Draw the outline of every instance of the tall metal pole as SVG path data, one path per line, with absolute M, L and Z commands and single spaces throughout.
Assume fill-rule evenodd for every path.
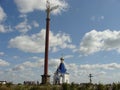
M 42 84 L 50 84 L 50 75 L 48 75 L 48 61 L 49 47 L 49 36 L 50 22 L 50 12 L 58 7 L 59 6 L 55 7 L 57 6 L 51 8 L 50 5 L 50 4 L 47 0 L 47 3 L 46 8 L 47 6 L 46 13 L 47 13 L 46 20 L 46 32 L 45 45 L 45 54 L 44 67 L 44 75 L 42 75 Z
M 50 7 L 48 7 L 46 12 L 47 12 L 46 25 L 46 35 L 45 48 L 45 56 L 44 69 L 44 75 L 48 75 L 48 59 L 49 45 L 49 36 L 50 22 Z
M 46 21 L 46 32 L 45 45 L 45 53 L 44 66 L 44 75 L 42 75 L 42 84 L 50 84 L 50 75 L 48 75 L 48 59 L 49 45 L 49 36 L 50 22 L 50 5 L 48 1 L 47 3 L 47 7 L 46 14 L 47 12 Z

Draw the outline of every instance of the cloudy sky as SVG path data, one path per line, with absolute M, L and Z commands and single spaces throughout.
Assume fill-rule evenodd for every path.
M 61 61 L 59 59 L 62 55 L 65 59 L 65 63 L 68 73 L 70 73 L 70 82 L 81 83 L 89 82 L 88 76 L 90 73 L 94 76 L 92 81 L 95 83 L 109 83 L 116 82 L 120 81 L 119 79 L 120 75 L 120 9 L 119 11 L 120 5 L 120 0 L 49 0 L 51 7 L 53 7 L 59 4 L 59 8 L 51 12 L 50 33 L 49 59 L 49 73 L 51 76 L 51 83 L 52 81 L 53 74 Z M 15 83 L 21 82 L 21 84 L 24 80 L 41 81 L 41 75 L 43 74 L 44 54 L 45 41 L 46 15 L 46 0 L 0 0 L 0 76 L 0 80 L 4 80 L 11 81 Z

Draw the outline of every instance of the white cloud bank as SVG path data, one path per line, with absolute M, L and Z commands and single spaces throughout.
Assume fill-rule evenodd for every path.
M 7 16 L 2 7 L 0 5 L 0 33 L 4 33 L 12 31 L 11 26 L 9 24 L 8 26 L 4 25 L 5 19 L 6 21 Z
M 2 56 L 6 54 L 4 52 L 0 52 L 0 56 Z
M 0 5 L 0 22 L 4 21 L 6 19 L 6 15 L 4 11 Z
M 65 64 L 67 71 L 70 75 L 70 82 L 81 83 L 85 82 L 89 82 L 89 80 L 88 76 L 90 73 L 94 76 L 93 79 L 93 83 L 100 83 L 98 82 L 104 83 L 108 83 L 117 82 L 119 79 L 119 75 L 120 75 L 119 71 L 120 67 L 120 64 L 115 63 L 101 64 L 86 64 L 80 65 L 73 63 L 65 63 Z M 5 71 L 5 72 L 1 70 L 0 76 L 1 74 L 2 78 L 1 76 L 0 78 L 3 79 L 10 81 L 13 80 L 11 81 L 19 83 L 21 82 L 21 83 L 25 80 L 31 80 L 40 81 L 41 83 L 40 77 L 43 73 L 44 58 L 38 58 L 37 56 L 37 60 L 35 57 L 32 61 L 26 61 L 22 63 L 18 64 L 15 66 L 10 67 L 8 71 Z M 60 63 L 60 60 L 55 58 L 51 58 L 50 60 L 49 58 L 49 73 L 51 76 L 51 82 L 53 78 L 52 77 L 57 68 Z M 0 62 L 4 62 L 1 64 L 5 66 L 9 65 L 3 64 L 5 62 L 2 60 L 0 60 Z M 22 74 L 19 74 L 20 73 Z M 14 77 L 15 76 L 17 77 Z M 13 77 L 15 78 L 12 78 Z
M 27 61 L 22 63 L 22 64 L 17 65 L 11 69 L 13 70 L 11 71 L 21 71 L 19 70 L 23 71 L 21 70 L 26 70 L 26 68 L 32 69 L 33 68 L 43 68 L 44 66 L 44 60 L 45 59 L 41 58 L 37 60 L 33 62 L 34 61 Z M 49 68 L 57 68 L 57 67 L 59 64 L 60 60 L 58 59 L 50 59 L 49 62 L 49 66 L 48 64 Z
M 104 83 L 108 83 L 117 82 L 120 74 L 119 72 L 120 66 L 120 64 L 115 63 L 101 64 L 88 64 L 78 65 L 74 63 L 65 63 L 65 64 L 67 71 L 70 75 L 70 82 L 81 83 L 85 82 L 89 82 L 89 80 L 88 76 L 91 72 L 94 77 L 93 78 L 93 82 L 96 83 L 100 83 L 98 82 Z M 41 75 L 44 73 L 40 71 L 43 70 L 44 60 L 45 59 L 40 59 L 33 62 L 34 61 L 28 61 L 21 63 L 23 64 L 17 65 L 15 66 L 10 73 L 14 73 L 17 77 L 18 76 L 16 79 L 17 81 L 20 77 L 22 81 L 27 79 L 27 78 L 29 78 L 28 80 L 31 80 L 30 79 L 31 77 L 33 81 L 34 80 L 36 79 L 34 78 L 38 78 L 35 80 L 38 80 L 40 79 L 39 75 Z M 57 67 L 60 63 L 60 60 L 58 59 L 50 59 L 49 62 L 49 73 L 51 76 L 51 82 L 53 78 L 52 77 L 57 68 Z M 21 75 L 17 75 L 19 74 L 14 72 L 20 72 L 23 74 Z M 111 71 L 115 71 L 117 73 L 111 73 Z M 21 78 L 22 75 L 24 75 L 24 79 Z M 28 76 L 30 73 L 30 76 L 28 77 Z M 112 79 L 110 78 L 113 77 Z M 27 76 L 26 74 L 27 72 Z M 109 75 L 110 73 L 110 77 Z M 109 78 L 109 82 L 108 80 Z M 39 69 L 41 70 L 38 70 Z M 32 77 L 31 75 L 32 74 Z
M 13 77 L 13 75 L 18 76 L 13 78 L 14 80 L 13 80 L 14 83 L 23 83 L 23 81 L 25 81 L 26 80 L 27 81 L 27 80 L 31 80 L 31 81 L 40 81 L 41 82 L 41 80 L 40 80 L 40 75 L 42 75 L 43 74 L 43 67 L 44 67 L 44 58 L 39 58 L 37 57 L 37 59 L 35 58 L 32 61 L 26 61 L 20 64 L 18 64 L 12 67 L 12 68 L 10 68 L 6 72 L 3 71 L 3 73 L 0 73 L 0 75 L 4 75 L 4 73 L 6 73 L 5 75 L 6 75 L 7 78 L 5 78 L 5 76 L 4 77 L 2 77 L 3 80 L 5 78 L 5 81 L 7 79 L 8 81 L 11 81 L 12 79 L 11 77 Z M 53 76 L 54 72 L 56 71 L 57 67 L 59 64 L 60 61 L 59 59 L 55 59 L 53 58 L 53 59 L 49 59 L 49 73 L 50 75 L 52 74 Z M 20 75 L 19 73 L 21 73 Z M 9 75 L 9 78 L 8 78 Z M 51 78 L 52 81 L 52 78 Z M 50 73 L 50 72 L 52 72 Z M 7 72 L 7 73 L 6 72 Z M 51 76 L 52 77 L 52 76 Z M 1 78 L 1 77 L 0 78 Z
M 93 21 L 100 21 L 104 20 L 105 17 L 103 16 L 92 16 L 90 19 Z
M 5 12 L 4 11 L 0 5 L 0 33 L 5 33 L 6 32 L 5 27 L 2 23 L 3 21 L 4 23 L 4 19 L 5 20 L 7 16 Z
M 28 24 L 28 20 L 26 15 L 24 16 L 20 16 L 25 19 L 24 20 L 24 21 L 19 23 L 19 24 L 15 26 L 15 29 L 22 33 L 23 34 L 24 34 L 33 28 Z
M 18 48 L 18 49 L 23 51 L 26 52 L 39 53 L 43 53 L 45 48 L 44 49 L 45 45 L 45 29 L 43 29 L 39 32 L 41 33 L 34 34 L 30 36 L 28 35 L 24 35 L 18 36 L 14 38 L 9 41 L 10 47 L 14 48 Z M 50 37 L 49 35 L 50 39 L 49 41 L 50 43 L 50 50 L 53 52 L 55 52 L 59 50 L 59 49 L 70 48 L 68 49 L 73 49 L 76 47 L 70 43 L 72 43 L 70 36 L 64 33 L 60 33 L 54 34 L 54 33 L 50 31 Z
M 42 10 L 40 11 L 46 10 L 46 0 L 14 0 L 18 8 L 21 13 L 26 13 L 33 12 L 35 10 Z M 64 11 L 68 6 L 68 4 L 63 0 L 49 0 L 49 1 L 51 5 L 51 7 L 58 5 L 59 5 L 59 8 L 55 10 L 54 10 L 53 14 L 61 13 L 61 11 Z
M 11 64 L 9 63 L 4 60 L 0 59 L 0 66 L 9 66 Z
M 82 54 L 86 55 L 96 53 L 94 52 L 105 51 L 115 50 L 119 52 L 120 52 L 120 31 L 113 31 L 109 30 L 99 31 L 93 30 L 89 32 L 85 34 L 85 35 L 82 40 L 80 44 L 80 48 L 79 50 Z
M 82 69 L 91 70 L 89 69 L 94 70 L 92 69 L 96 70 L 94 69 L 107 70 L 111 70 L 120 69 L 120 64 L 115 63 L 112 63 L 108 64 L 95 64 L 91 65 L 89 64 L 81 65 L 80 68 Z
M 29 21 L 27 17 L 27 15 L 23 14 L 18 17 L 25 19 L 23 21 L 17 24 L 14 28 L 18 31 L 23 34 L 25 34 L 29 31 L 33 29 L 31 28 L 38 28 L 39 26 L 38 22 L 34 20 L 30 23 L 27 21 Z

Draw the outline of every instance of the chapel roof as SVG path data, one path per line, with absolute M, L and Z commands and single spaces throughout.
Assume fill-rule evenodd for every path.
M 58 74 L 59 73 L 64 73 L 62 74 L 66 73 L 67 69 L 66 70 L 65 65 L 63 61 L 64 61 L 64 58 L 62 57 L 60 58 L 61 62 L 58 68 L 57 69 Z

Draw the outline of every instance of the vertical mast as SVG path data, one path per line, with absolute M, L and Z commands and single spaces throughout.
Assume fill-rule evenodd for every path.
M 45 56 L 44 69 L 44 75 L 48 75 L 48 60 L 49 46 L 49 36 L 50 22 L 50 4 L 47 0 L 47 3 L 46 8 L 47 6 L 46 14 L 47 12 L 46 21 L 46 34 L 45 47 Z
M 47 0 L 46 7 L 46 31 L 45 44 L 45 53 L 44 66 L 44 75 L 40 75 L 42 76 L 42 84 L 50 84 L 50 75 L 48 75 L 48 62 L 49 48 L 49 37 L 50 23 L 50 12 L 58 7 L 59 6 L 56 6 L 51 8 L 50 6 L 50 2 Z

